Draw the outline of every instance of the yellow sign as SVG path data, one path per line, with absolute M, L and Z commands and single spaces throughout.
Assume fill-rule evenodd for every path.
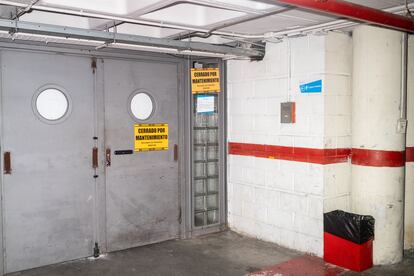
M 134 150 L 139 152 L 146 151 L 168 150 L 168 124 L 136 124 L 134 128 L 135 139 Z
M 219 68 L 202 68 L 198 69 L 194 68 L 190 70 L 191 72 L 192 94 L 211 92 L 220 92 L 220 73 Z

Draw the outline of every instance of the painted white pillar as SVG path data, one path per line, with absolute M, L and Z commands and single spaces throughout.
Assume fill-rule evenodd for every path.
M 352 112 L 352 145 L 354 149 L 353 154 L 351 197 L 351 203 L 353 212 L 366 215 L 372 215 L 375 219 L 374 264 L 389 264 L 401 262 L 403 254 L 403 207 L 404 165 L 393 166 L 388 164 L 391 159 L 388 153 L 397 155 L 405 150 L 405 135 L 397 133 L 397 122 L 400 116 L 399 106 L 400 102 L 402 38 L 402 33 L 395 31 L 369 26 L 360 26 L 353 31 L 353 89 Z M 360 153 L 359 160 L 369 164 L 356 164 L 358 148 Z
M 414 163 L 411 157 L 407 162 L 406 167 L 406 182 L 405 205 L 405 231 L 404 235 L 405 241 L 405 249 L 414 249 Z M 409 38 L 408 65 L 408 95 L 407 116 L 408 120 L 407 135 L 407 153 L 413 156 L 414 142 L 414 36 L 411 35 Z

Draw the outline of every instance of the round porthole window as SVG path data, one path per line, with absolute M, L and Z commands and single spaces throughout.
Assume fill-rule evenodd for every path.
M 132 97 L 130 101 L 130 109 L 132 114 L 136 119 L 141 120 L 147 120 L 153 114 L 154 110 L 154 103 L 152 97 L 148 94 L 144 92 L 139 92 Z
M 35 108 L 38 114 L 44 119 L 48 121 L 57 121 L 62 118 L 67 114 L 69 107 L 69 103 L 68 99 L 65 94 L 61 91 L 55 88 L 48 88 L 41 91 L 37 96 L 35 100 Z

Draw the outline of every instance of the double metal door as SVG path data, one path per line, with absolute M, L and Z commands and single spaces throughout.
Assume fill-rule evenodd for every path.
M 1 51 L 2 92 L 1 97 L 2 114 L 3 194 L 3 227 L 4 269 L 5 273 L 91 256 L 96 242 L 102 250 L 113 251 L 178 237 L 180 220 L 178 164 L 174 149 L 178 141 L 178 113 L 177 108 L 178 86 L 178 65 L 174 63 L 146 62 L 118 60 L 92 60 L 86 57 L 28 52 Z M 161 123 L 169 125 L 169 139 L 168 150 L 127 154 L 114 154 L 120 152 L 129 152 L 134 149 L 134 123 Z M 140 91 L 144 91 L 152 97 L 155 108 L 147 120 L 141 121 L 134 117 L 131 111 L 131 97 Z

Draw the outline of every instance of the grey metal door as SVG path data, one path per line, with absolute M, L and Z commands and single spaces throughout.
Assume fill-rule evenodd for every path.
M 107 151 L 111 155 L 106 168 L 107 210 L 107 235 L 108 251 L 114 251 L 175 238 L 179 236 L 180 218 L 178 163 L 174 157 L 178 153 L 174 146 L 178 143 L 178 112 L 177 108 L 178 86 L 178 65 L 174 63 L 116 60 L 104 60 L 105 111 L 105 140 Z M 169 135 L 168 150 L 141 152 L 131 152 L 134 148 L 134 125 L 143 123 L 168 124 L 169 128 Z M 140 120 L 134 116 L 134 110 L 131 110 L 131 102 L 135 94 L 144 93 L 150 97 L 155 108 L 147 113 L 151 116 L 145 120 Z
M 46 54 L 26 52 L 2 51 L 1 56 L 2 73 L 3 141 L 4 164 L 3 175 L 4 224 L 5 272 L 11 272 L 79 258 L 91 255 L 94 241 L 93 209 L 95 197 L 92 158 L 94 120 L 93 101 L 93 90 L 94 85 L 90 59 L 56 54 Z M 61 106 L 64 110 L 59 114 Z

